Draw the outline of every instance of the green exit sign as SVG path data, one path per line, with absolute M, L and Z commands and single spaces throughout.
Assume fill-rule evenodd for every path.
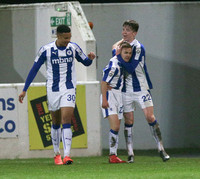
M 71 13 L 67 13 L 66 16 L 60 17 L 50 17 L 50 21 L 51 27 L 56 27 L 63 24 L 66 25 L 71 26 Z

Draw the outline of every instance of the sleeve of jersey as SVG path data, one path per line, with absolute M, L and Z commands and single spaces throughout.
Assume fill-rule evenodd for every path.
M 132 74 L 139 63 L 141 61 L 137 60 L 133 59 L 135 58 L 131 58 L 130 62 L 125 62 L 121 56 L 120 54 L 118 55 L 117 56 L 118 60 L 120 61 L 122 65 L 128 73 Z
M 40 59 L 39 57 L 36 63 L 35 61 L 27 77 L 23 91 L 27 91 L 27 90 L 34 79 L 41 66 L 44 62 L 45 60 L 45 56 L 46 56 L 44 52 L 40 57 Z
M 144 56 L 144 50 L 143 48 L 140 48 L 136 49 L 136 54 L 131 56 L 130 62 L 125 62 L 121 56 L 121 54 L 117 55 L 118 60 L 120 61 L 122 65 L 128 73 L 132 74 L 137 66 L 138 66 L 139 62 L 142 60 L 142 56 Z
M 110 83 L 117 74 L 118 73 L 118 69 L 113 67 L 112 68 L 108 68 L 104 70 L 104 75 L 102 79 L 102 81 L 104 81 L 108 83 Z
M 76 55 L 75 53 L 75 58 L 76 58 L 79 63 L 80 61 L 83 65 L 87 66 L 90 66 L 92 64 L 92 60 L 87 57 L 83 52 L 81 48 L 76 44 L 77 47 L 75 51 Z
M 116 49 L 113 49 L 112 52 L 112 56 L 113 58 L 116 54 Z

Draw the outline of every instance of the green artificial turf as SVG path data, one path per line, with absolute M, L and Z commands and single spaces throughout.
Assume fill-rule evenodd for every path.
M 39 178 L 43 179 L 50 178 L 63 178 L 71 179 L 75 178 L 84 179 L 94 179 L 113 178 L 117 179 L 119 178 L 124 179 L 128 178 L 133 179 L 163 179 L 161 178 L 170 179 L 200 179 L 200 156 L 191 155 L 189 156 L 184 153 L 172 154 L 170 160 L 166 162 L 162 161 L 155 151 L 141 152 L 135 151 L 135 163 L 129 164 L 109 164 L 108 159 L 107 152 L 103 152 L 103 156 L 97 157 L 73 157 L 74 163 L 70 165 L 55 166 L 52 158 L 42 159 L 12 159 L 14 160 L 4 159 L 0 160 L 0 179 L 10 179 Z M 121 159 L 126 160 L 127 158 L 126 154 L 122 152 L 118 152 Z

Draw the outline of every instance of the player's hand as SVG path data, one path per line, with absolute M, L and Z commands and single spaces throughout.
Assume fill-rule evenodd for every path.
M 107 90 L 111 90 L 112 88 L 108 83 L 107 86 Z
M 118 46 L 116 48 L 116 55 L 119 55 L 121 52 L 121 48 L 122 47 Z
M 103 100 L 102 103 L 102 108 L 106 109 L 110 106 L 109 105 L 107 100 Z
M 19 99 L 18 99 L 20 103 L 23 103 L 23 100 L 26 94 L 26 92 L 25 91 L 21 92 L 21 94 L 19 95 Z
M 91 51 L 88 55 L 88 58 L 92 60 L 97 56 L 92 52 Z
M 121 45 L 120 44 L 125 40 L 123 39 L 122 39 L 117 42 L 112 46 L 112 50 L 118 48 L 116 47 Z

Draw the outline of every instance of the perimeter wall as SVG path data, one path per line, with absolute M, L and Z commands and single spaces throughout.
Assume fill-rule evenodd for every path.
M 182 3 L 134 3 L 112 4 L 80 4 L 88 21 L 92 21 L 94 24 L 93 33 L 96 39 L 97 61 L 97 80 L 101 81 L 102 70 L 107 64 L 111 56 L 111 45 L 121 38 L 122 23 L 129 18 L 139 21 L 140 27 L 137 38 L 146 47 L 146 58 L 149 73 L 154 86 L 152 92 L 155 110 L 155 115 L 160 124 L 165 148 L 200 148 L 200 132 L 199 128 L 200 124 L 200 112 L 199 108 L 200 104 L 199 96 L 200 86 L 200 45 L 199 41 L 200 23 L 200 2 L 186 2 Z M 134 138 L 134 149 L 152 149 L 157 147 L 150 133 L 149 127 L 145 120 L 144 115 L 138 107 L 135 113 Z M 5 60 L 1 54 L 0 77 L 0 83 L 23 83 L 31 65 L 25 67 L 22 71 L 25 75 L 21 75 L 14 70 L 21 68 L 12 61 L 12 53 L 8 53 Z M 8 24 L 8 28 L 0 28 L 1 44 L 3 54 L 11 48 L 21 49 L 13 46 L 12 27 L 11 15 L 8 11 L 6 18 L 0 18 L 1 24 Z M 109 130 L 108 121 L 104 120 L 101 115 L 101 143 L 102 148 L 108 148 L 108 132 Z M 123 135 L 123 121 L 121 122 L 119 149 L 125 149 L 125 143 Z M 35 42 L 28 40 L 23 42 L 29 46 L 33 46 L 35 50 L 31 50 L 27 57 L 34 57 L 36 53 Z M 26 36 L 32 38 L 36 36 L 35 31 L 28 33 L 26 30 Z M 99 98 L 95 102 L 95 104 L 100 110 L 99 97 L 96 93 L 94 97 Z M 96 118 L 96 113 L 91 110 L 90 117 Z M 39 75 L 34 82 L 38 82 L 42 81 Z M 28 17 L 32 18 L 31 11 L 27 12 Z M 34 23 L 34 18 L 30 21 Z M 18 40 L 20 36 L 15 36 Z
M 146 48 L 146 58 L 148 69 L 154 88 L 152 92 L 155 110 L 155 115 L 160 124 L 162 132 L 165 148 L 200 147 L 200 132 L 199 128 L 200 124 L 200 102 L 199 98 L 200 84 L 200 45 L 199 41 L 200 23 L 200 2 L 184 2 L 182 3 L 136 3 L 104 4 L 82 4 L 87 20 L 94 23 L 93 32 L 95 36 L 97 44 L 98 65 L 97 72 L 97 79 L 101 81 L 102 70 L 108 62 L 111 57 L 111 50 L 113 43 L 122 38 L 121 33 L 123 22 L 128 19 L 134 19 L 139 22 L 140 27 L 137 38 Z M 156 148 L 155 143 L 150 133 L 149 127 L 145 120 L 144 115 L 138 107 L 135 113 L 134 138 L 134 148 L 139 149 L 143 149 Z M 108 148 L 108 122 L 102 119 L 102 142 L 103 148 Z M 119 148 L 125 148 L 123 132 L 123 123 L 121 126 Z

